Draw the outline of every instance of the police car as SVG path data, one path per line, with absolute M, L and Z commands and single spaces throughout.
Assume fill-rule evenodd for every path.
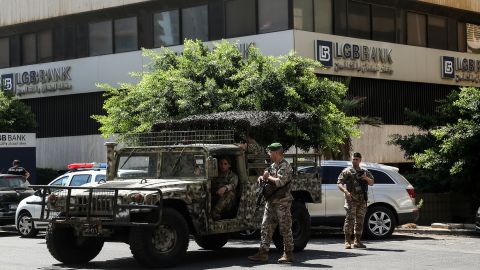
M 79 186 L 91 183 L 106 181 L 106 163 L 72 163 L 67 166 L 69 171 L 53 180 L 47 185 L 62 186 Z M 46 229 L 48 223 L 44 222 L 34 222 L 29 218 L 40 218 L 41 212 L 41 205 L 37 204 L 31 204 L 31 202 L 39 202 L 42 200 L 39 196 L 41 191 L 37 190 L 33 195 L 22 200 L 18 205 L 15 216 L 15 225 L 21 237 L 33 237 L 37 235 L 38 231 Z

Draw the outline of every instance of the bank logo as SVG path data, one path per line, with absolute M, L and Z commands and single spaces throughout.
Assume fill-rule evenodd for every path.
M 317 40 L 316 43 L 316 47 L 315 54 L 316 60 L 320 62 L 323 66 L 328 67 L 332 67 L 333 65 L 333 59 L 332 55 L 333 51 L 333 47 L 332 42 L 328 41 Z
M 14 75 L 12 74 L 5 74 L 1 76 L 1 86 L 2 90 L 7 91 L 13 91 L 14 89 Z
M 442 56 L 441 60 L 442 64 L 442 78 L 446 78 L 451 79 L 455 78 L 455 72 L 454 61 L 455 61 L 454 57 Z

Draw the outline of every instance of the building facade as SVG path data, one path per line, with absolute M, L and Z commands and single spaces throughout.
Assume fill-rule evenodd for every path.
M 99 134 L 99 126 L 90 115 L 102 114 L 103 92 L 96 85 L 104 82 L 116 86 L 121 82 L 134 83 L 131 72 L 141 72 L 149 61 L 141 55 L 140 49 L 168 47 L 181 52 L 183 39 L 200 39 L 210 44 L 217 40 L 226 39 L 237 43 L 240 50 L 244 52 L 251 46 L 256 46 L 266 55 L 282 55 L 294 50 L 300 55 L 312 58 L 322 63 L 325 68 L 317 71 L 320 76 L 342 81 L 349 86 L 349 97 L 366 97 L 365 104 L 354 113 L 360 116 L 379 116 L 385 124 L 380 127 L 361 126 L 362 136 L 353 140 L 354 149 L 363 152 L 367 161 L 387 163 L 407 163 L 398 148 L 386 144 L 391 134 L 409 134 L 417 131 L 412 127 L 405 125 L 405 107 L 424 113 L 434 113 L 435 102 L 460 86 L 480 86 L 480 6 L 476 0 L 457 1 L 439 0 L 238 0 L 102 0 L 35 0 L 0 1 L 0 75 L 4 91 L 11 91 L 33 109 L 37 119 L 37 167 L 63 169 L 68 162 L 101 161 L 105 159 L 104 139 Z

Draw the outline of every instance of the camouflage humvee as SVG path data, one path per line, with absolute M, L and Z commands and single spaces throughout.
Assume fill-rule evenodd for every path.
M 264 208 L 256 209 L 256 194 L 258 174 L 268 166 L 267 156 L 249 156 L 238 146 L 233 143 L 233 136 L 227 131 L 214 133 L 183 132 L 180 136 L 175 132 L 160 135 L 138 137 L 132 145 L 115 150 L 116 143 L 107 143 L 107 181 L 94 186 L 66 187 L 35 186 L 42 189 L 44 210 L 41 219 L 50 221 L 46 237 L 47 246 L 53 257 L 64 263 L 81 263 L 90 261 L 100 252 L 105 241 L 122 241 L 129 244 L 132 254 L 140 263 L 152 267 L 166 267 L 179 263 L 186 253 L 190 236 L 204 249 L 218 249 L 224 246 L 233 233 L 259 229 Z M 295 247 L 297 251 L 304 249 L 310 237 L 310 217 L 305 203 L 319 203 L 321 198 L 319 174 L 295 174 L 292 186 L 292 193 L 295 200 L 292 207 L 293 228 Z M 224 214 L 220 220 L 214 220 L 211 215 L 212 206 L 215 199 L 212 189 L 218 175 L 217 161 L 226 155 L 232 162 L 232 169 L 239 177 L 236 200 L 230 211 Z M 320 161 L 317 155 L 296 155 L 285 155 L 296 171 L 301 167 L 318 165 Z M 282 240 L 277 231 L 273 242 L 279 249 L 283 248 Z M 173 139 L 173 133 L 180 138 Z M 158 140 L 151 140 L 154 136 Z

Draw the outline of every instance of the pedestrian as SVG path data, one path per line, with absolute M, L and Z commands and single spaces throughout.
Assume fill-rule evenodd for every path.
M 365 216 L 367 207 L 368 195 L 368 186 L 372 186 L 374 183 L 373 175 L 366 169 L 360 167 L 362 156 L 359 152 L 354 152 L 352 160 L 352 166 L 344 169 L 338 177 L 337 186 L 344 193 L 345 201 L 346 216 L 343 230 L 345 235 L 345 249 L 351 249 L 352 231 L 355 237 L 353 245 L 354 248 L 367 248 L 361 241 Z
M 267 262 L 269 249 L 273 234 L 278 224 L 280 233 L 282 235 L 284 244 L 284 253 L 278 260 L 279 263 L 290 263 L 294 261 L 293 250 L 294 246 L 293 242 L 292 229 L 291 205 L 293 200 L 291 193 L 291 183 L 293 170 L 289 163 L 284 159 L 283 148 L 280 143 L 272 143 L 268 148 L 272 163 L 269 168 L 265 171 L 263 175 L 258 178 L 258 181 L 267 181 L 272 184 L 277 188 L 273 194 L 267 198 L 261 228 L 261 243 L 258 252 L 254 255 L 248 257 L 249 260 L 256 262 Z
M 7 174 L 19 175 L 23 176 L 24 180 L 25 181 L 29 179 L 30 173 L 24 168 L 19 165 L 21 164 L 20 160 L 14 160 L 12 163 L 13 166 L 8 169 Z

